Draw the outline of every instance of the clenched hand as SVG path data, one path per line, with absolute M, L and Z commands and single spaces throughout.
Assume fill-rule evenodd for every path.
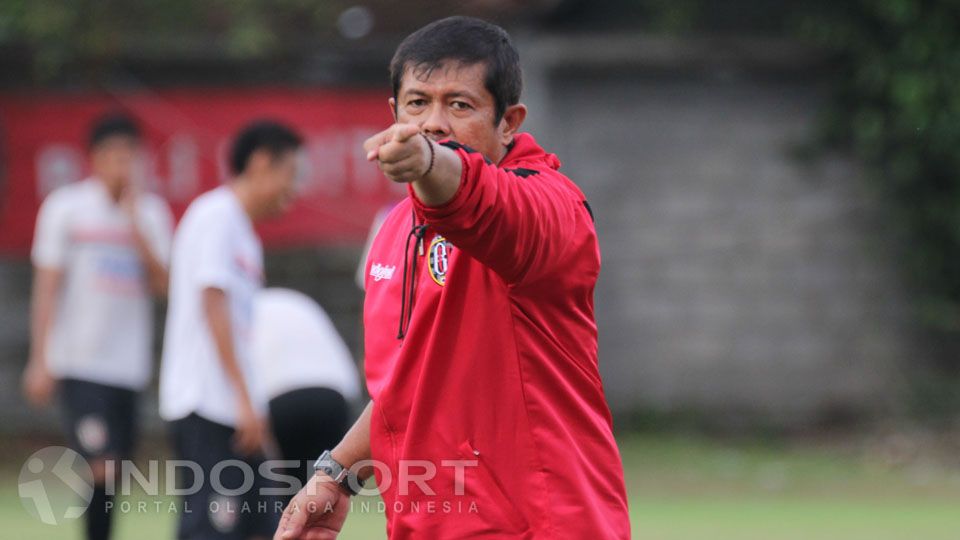
M 369 161 L 377 160 L 381 170 L 390 180 L 400 183 L 408 183 L 421 179 L 430 168 L 432 151 L 431 146 L 435 144 L 425 136 L 420 135 L 420 129 L 417 125 L 397 123 L 366 140 L 363 147 L 367 152 L 366 156 Z

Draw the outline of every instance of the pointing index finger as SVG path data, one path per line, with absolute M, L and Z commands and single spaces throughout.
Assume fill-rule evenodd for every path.
M 420 133 L 420 130 L 418 126 L 411 124 L 398 124 L 395 128 L 393 140 L 397 142 L 405 142 Z

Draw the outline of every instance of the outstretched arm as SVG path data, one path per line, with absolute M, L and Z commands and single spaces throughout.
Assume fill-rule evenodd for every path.
M 410 184 L 414 201 L 429 225 L 459 248 L 495 271 L 507 282 L 513 284 L 532 281 L 563 265 L 563 259 L 578 228 L 593 226 L 582 195 L 570 182 L 551 169 L 506 169 L 490 162 L 482 155 L 463 146 L 434 143 L 419 133 L 417 125 L 396 124 L 366 141 L 367 158 L 376 161 L 384 174 L 393 181 Z

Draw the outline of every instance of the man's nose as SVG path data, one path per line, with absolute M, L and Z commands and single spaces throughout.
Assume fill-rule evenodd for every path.
M 451 130 L 446 113 L 442 105 L 438 104 L 431 107 L 421 127 L 422 132 L 433 138 L 440 139 L 450 137 Z

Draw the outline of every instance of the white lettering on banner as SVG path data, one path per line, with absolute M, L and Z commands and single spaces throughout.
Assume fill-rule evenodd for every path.
M 133 181 L 140 187 L 148 191 L 155 192 L 160 192 L 160 180 L 155 173 L 157 170 L 157 156 L 152 152 L 148 152 L 144 151 L 139 154 L 133 164 Z
M 170 200 L 184 202 L 188 201 L 199 190 L 199 151 L 197 143 L 191 135 L 185 134 L 176 134 L 169 141 L 167 157 L 168 161 L 169 181 L 167 185 L 167 193 Z
M 307 194 L 317 192 L 330 197 L 339 197 L 345 192 L 347 179 L 346 168 L 346 140 L 342 135 L 329 132 L 310 136 L 306 148 L 307 155 L 311 170 L 307 184 L 303 193 Z
M 380 130 L 372 127 L 347 127 L 341 130 L 333 130 L 306 134 L 303 150 L 298 158 L 301 165 L 296 185 L 298 194 L 335 199 L 353 194 L 363 196 L 391 193 L 401 195 L 405 193 L 406 186 L 386 181 L 375 165 L 366 161 L 362 146 L 365 139 Z M 172 202 L 187 202 L 199 194 L 201 189 L 201 180 L 207 173 L 204 169 L 211 160 L 215 163 L 217 180 L 224 182 L 230 178 L 229 157 L 232 138 L 216 139 L 211 156 L 207 155 L 196 136 L 187 132 L 179 132 L 171 135 L 158 146 L 148 145 L 136 163 L 134 172 L 135 180 L 147 189 L 158 193 Z M 35 157 L 35 173 L 37 196 L 41 199 L 58 187 L 84 178 L 86 162 L 83 149 L 78 145 L 55 142 L 40 147 Z
M 36 172 L 36 187 L 38 199 L 42 199 L 52 191 L 58 188 L 83 177 L 84 165 L 84 159 L 82 154 L 77 148 L 67 144 L 54 143 L 43 146 L 37 153 L 35 162 Z
M 231 176 L 229 163 L 230 149 L 230 141 L 226 139 L 221 139 L 216 143 L 215 158 L 215 162 L 217 170 L 217 179 L 219 183 L 224 184 Z
M 383 178 L 376 166 L 370 167 L 371 163 L 366 158 L 366 153 L 363 148 L 363 143 L 370 137 L 380 131 L 380 129 L 357 128 L 350 131 L 350 149 L 351 167 L 354 173 L 355 183 L 355 187 L 358 193 L 363 194 L 369 193 L 375 191 L 378 185 L 382 183 Z M 393 182 L 388 182 L 388 184 L 393 184 Z

